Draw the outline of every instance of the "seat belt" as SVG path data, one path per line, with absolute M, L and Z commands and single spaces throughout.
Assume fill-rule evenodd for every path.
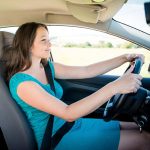
M 71 129 L 75 122 L 66 122 L 59 128 L 55 134 L 55 135 L 52 136 L 53 125 L 54 119 L 54 115 L 50 115 L 50 117 L 48 121 L 44 135 L 41 146 L 40 150 L 54 150 L 57 145 L 64 135 Z M 55 87 L 54 84 L 54 80 L 52 76 L 52 72 L 50 67 L 48 63 L 47 64 L 44 68 L 48 82 L 49 82 L 51 89 L 55 94 L 56 95 Z

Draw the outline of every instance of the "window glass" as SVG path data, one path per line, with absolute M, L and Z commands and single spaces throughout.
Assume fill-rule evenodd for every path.
M 89 29 L 76 27 L 64 26 L 48 26 L 50 38 L 52 44 L 52 48 L 51 49 L 54 60 L 56 62 L 68 65 L 82 66 L 87 65 L 94 63 L 112 58 L 126 53 L 139 53 L 144 54 L 145 58 L 145 63 L 142 68 L 141 74 L 145 77 L 149 77 L 150 73 L 148 71 L 149 62 L 150 58 L 150 51 L 149 51 L 123 39 L 97 31 Z M 118 75 L 122 75 L 128 66 L 128 62 L 120 67 L 109 72 L 106 74 Z M 5 31 L 13 33 L 15 33 L 17 29 L 17 27 L 11 27 L 7 28 L 0 28 L 0 31 Z
M 12 33 L 15 33 L 18 28 L 19 27 L 8 27 L 4 28 L 0 28 L 0 31 L 4 31 Z
M 150 51 L 147 50 L 139 46 L 127 41 L 120 38 L 97 31 L 89 29 L 73 27 L 59 26 L 50 26 L 49 29 L 52 45 L 52 54 L 55 62 L 64 63 L 62 64 L 80 66 L 87 65 L 108 59 L 127 53 L 140 53 L 144 55 L 145 57 L 145 63 L 142 68 L 141 73 L 144 77 L 148 77 L 150 75 L 148 71 L 149 62 L 150 58 Z M 109 72 L 106 74 L 120 75 L 124 73 L 129 64 L 127 63 L 120 67 Z
M 146 22 L 144 7 L 144 3 L 146 2 L 150 2 L 149 0 L 128 0 L 123 6 L 120 10 L 113 18 L 118 21 L 133 27 L 138 29 L 139 30 L 140 30 L 149 34 L 150 34 L 150 28 Z

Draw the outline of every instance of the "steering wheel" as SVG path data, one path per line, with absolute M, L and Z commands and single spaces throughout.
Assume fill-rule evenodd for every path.
M 127 94 L 117 94 L 115 95 L 107 102 L 103 115 L 105 121 L 109 121 L 116 117 L 121 111 L 122 108 L 125 104 L 127 98 L 131 93 Z M 140 58 L 136 58 L 134 62 L 134 68 L 132 72 L 132 73 L 137 74 L 139 74 L 140 73 L 143 62 L 142 61 Z M 130 64 L 125 72 L 129 69 L 131 65 Z

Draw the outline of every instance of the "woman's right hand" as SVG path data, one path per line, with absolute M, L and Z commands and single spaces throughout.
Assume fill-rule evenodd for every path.
M 119 94 L 117 93 L 122 94 L 132 93 L 134 92 L 135 94 L 140 87 L 142 83 L 141 82 L 142 77 L 141 75 L 130 73 L 133 71 L 134 67 L 133 64 L 124 75 L 120 77 L 116 80 L 112 82 L 113 86 L 113 90 L 115 91 L 112 91 L 116 94 Z

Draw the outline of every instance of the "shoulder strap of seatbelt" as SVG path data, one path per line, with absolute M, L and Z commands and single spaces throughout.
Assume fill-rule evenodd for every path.
M 41 147 L 41 150 L 51 150 L 52 148 L 52 139 L 51 141 L 52 133 L 54 118 L 54 116 L 52 115 L 50 115 L 50 117 L 48 121 L 47 125 L 43 139 Z M 55 94 L 55 88 L 53 79 L 52 74 L 51 68 L 50 67 L 48 63 L 44 68 L 45 70 L 46 76 L 51 88 L 51 89 Z
M 41 148 L 41 150 L 54 150 L 54 149 L 65 134 L 71 129 L 75 122 L 65 122 L 57 131 L 53 137 L 52 136 L 52 131 L 53 127 L 54 117 L 55 116 L 51 115 L 50 116 L 45 132 L 42 143 Z M 49 64 L 45 66 L 45 70 L 48 81 L 51 86 L 51 88 L 54 92 L 55 93 L 56 93 L 55 90 L 54 82 L 52 76 L 52 72 L 50 67 Z

